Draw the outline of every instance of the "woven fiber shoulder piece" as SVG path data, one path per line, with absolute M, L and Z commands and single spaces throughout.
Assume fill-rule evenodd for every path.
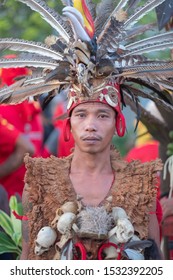
M 139 168 L 140 169 L 142 170 L 142 168 L 147 169 L 147 168 L 151 169 L 150 168 L 154 171 L 161 171 L 163 168 L 163 164 L 161 160 L 159 158 L 155 160 L 149 162 L 141 163 L 140 160 L 132 160 L 131 162 L 127 162 L 124 160 L 122 158 L 118 150 L 112 148 L 111 151 L 111 158 L 112 166 L 115 170 L 120 169 L 126 169 L 124 168 L 130 169 L 134 171 Z
M 71 160 L 72 158 L 72 154 L 68 157 L 64 158 L 59 158 L 52 156 L 48 158 L 32 158 L 27 155 L 24 160 L 25 161 L 25 165 L 27 169 L 25 177 L 25 181 L 28 185 L 27 189 L 29 190 L 30 186 L 36 190 L 30 194 L 30 199 L 33 200 L 38 201 L 40 195 L 44 193 L 43 192 L 47 193 L 50 187 L 56 192 L 57 192 L 57 184 L 58 186 L 58 201 L 64 203 L 63 199 L 65 190 L 65 186 L 67 186 L 69 194 L 69 198 L 70 196 L 69 186 L 70 184 L 69 173 Z M 41 192 L 39 196 L 38 187 L 38 185 L 41 189 Z
M 25 177 L 25 188 L 24 190 L 28 201 L 32 206 L 30 210 L 28 210 L 27 216 L 29 220 L 29 244 L 30 248 L 29 255 L 29 259 L 52 259 L 55 253 L 52 247 L 49 252 L 45 252 L 42 256 L 36 256 L 34 253 L 34 249 L 36 237 L 40 229 L 45 226 L 51 226 L 51 222 L 55 214 L 57 209 L 61 207 L 66 201 L 74 201 L 76 198 L 75 194 L 71 192 L 71 188 L 69 176 L 69 169 L 71 160 L 71 156 L 63 159 L 60 159 L 53 156 L 49 158 L 32 158 L 27 154 L 24 161 L 27 169 Z
M 112 166 L 115 171 L 115 177 L 116 179 L 112 189 L 113 205 L 121 207 L 128 213 L 128 215 L 140 237 L 144 239 L 148 237 L 148 229 L 149 213 L 153 207 L 153 203 L 157 197 L 158 183 L 158 176 L 159 172 L 163 169 L 163 165 L 160 159 L 155 160 L 150 162 L 143 163 L 135 160 L 129 163 L 122 160 L 116 160 L 116 156 L 112 156 Z

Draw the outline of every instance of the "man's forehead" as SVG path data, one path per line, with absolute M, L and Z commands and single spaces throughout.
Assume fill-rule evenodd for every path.
M 87 103 L 82 103 L 75 107 L 73 111 L 75 112 L 84 110 L 84 111 L 88 110 L 86 111 L 100 111 L 98 110 L 107 111 L 111 111 L 109 112 L 113 111 L 114 113 L 114 110 L 108 105 L 103 103 L 97 102 L 85 102 Z

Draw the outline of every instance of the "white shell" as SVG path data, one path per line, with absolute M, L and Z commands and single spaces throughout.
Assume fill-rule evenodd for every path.
M 115 230 L 115 237 L 119 244 L 120 243 L 125 243 L 129 241 L 132 237 L 134 234 L 134 228 L 131 223 L 128 219 L 122 218 L 123 219 L 118 219 L 116 227 L 114 228 Z
M 78 206 L 77 202 L 65 202 L 67 203 L 63 204 L 61 208 L 59 209 L 61 209 L 63 213 L 70 212 L 76 214 L 77 214 L 78 210 Z
M 56 231 L 51 228 L 52 227 L 46 226 L 42 228 L 41 228 L 39 232 L 38 233 L 37 238 L 35 242 L 35 254 L 40 255 L 46 251 L 48 251 L 50 247 L 51 246 L 55 243 L 57 236 L 57 235 Z
M 128 217 L 124 209 L 120 207 L 113 207 L 112 210 L 112 216 L 115 222 L 116 223 L 118 219 L 127 218 L 128 218 Z
M 115 107 L 118 105 L 118 102 L 114 102 L 107 93 L 105 96 L 105 98 L 107 102 L 110 106 Z
M 75 221 L 76 216 L 75 214 L 70 212 L 67 212 L 63 214 L 60 218 L 57 224 L 57 229 L 61 234 L 65 234 L 66 233 L 70 230 L 71 230 L 73 222 Z

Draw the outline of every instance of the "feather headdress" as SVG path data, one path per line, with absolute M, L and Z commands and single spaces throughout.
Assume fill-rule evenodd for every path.
M 157 103 L 163 105 L 169 112 L 173 110 L 172 103 L 172 96 L 167 92 L 173 90 L 173 81 L 172 77 L 173 67 L 173 60 L 155 60 L 147 58 L 144 54 L 165 49 L 171 49 L 173 44 L 173 31 L 158 34 L 146 39 L 137 40 L 137 36 L 147 30 L 151 30 L 151 24 L 147 24 L 143 26 L 139 26 L 139 20 L 150 12 L 164 2 L 164 0 L 148 0 L 142 5 L 140 0 L 121 0 L 117 1 L 109 0 L 103 0 L 97 5 L 90 0 L 71 0 L 73 1 L 62 0 L 64 7 L 61 15 L 48 6 L 43 0 L 16 0 L 25 4 L 41 15 L 43 19 L 55 29 L 57 36 L 48 36 L 44 43 L 33 42 L 20 39 L 4 38 L 0 38 L 0 50 L 10 50 L 22 53 L 16 59 L 0 59 L 0 68 L 25 67 L 32 67 L 33 71 L 32 76 L 21 79 L 11 86 L 0 89 L 0 103 L 16 103 L 21 102 L 31 96 L 37 96 L 43 93 L 52 92 L 60 93 L 62 89 L 67 88 L 69 92 L 69 97 L 68 110 L 80 100 L 86 100 L 93 99 L 96 94 L 100 101 L 104 99 L 109 105 L 115 108 L 118 113 L 121 113 L 121 104 L 126 95 L 137 104 L 139 96 L 152 99 Z M 102 92 L 106 87 L 106 93 Z

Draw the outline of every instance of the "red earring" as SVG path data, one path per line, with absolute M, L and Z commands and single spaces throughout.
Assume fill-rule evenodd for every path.
M 126 128 L 126 124 L 124 116 L 122 113 L 118 113 L 116 117 L 116 128 L 117 134 L 119 137 L 123 137 L 125 133 Z
M 71 132 L 70 118 L 68 118 L 64 121 L 63 125 L 63 129 L 64 141 L 67 142 L 70 140 Z

